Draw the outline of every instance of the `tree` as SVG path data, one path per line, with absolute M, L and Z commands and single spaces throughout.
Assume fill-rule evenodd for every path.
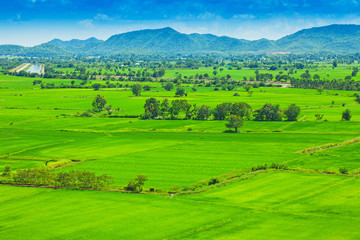
M 96 91 L 97 91 L 101 88 L 101 84 L 100 83 L 96 83 L 92 85 L 92 88 Z
M 342 120 L 349 121 L 350 120 L 352 116 L 351 115 L 351 111 L 348 109 L 347 109 L 343 112 L 342 113 Z
M 174 87 L 174 85 L 172 83 L 168 82 L 164 87 L 167 91 L 171 91 Z
M 300 107 L 296 106 L 295 104 L 291 104 L 284 112 L 285 116 L 286 116 L 288 121 L 296 121 L 298 116 L 300 113 Z
M 131 191 L 134 192 L 141 192 L 143 189 L 143 185 L 144 187 L 145 181 L 147 181 L 148 180 L 146 176 L 142 175 L 136 175 L 138 176 L 134 179 L 130 180 L 125 188 L 125 190 Z
M 104 109 L 108 112 L 108 115 L 111 115 L 112 111 L 112 106 L 110 105 L 105 105 Z
M 175 95 L 178 96 L 182 97 L 182 96 L 186 95 L 185 90 L 184 88 L 180 87 L 178 88 L 177 89 Z
M 157 117 L 158 117 L 160 108 L 160 101 L 155 99 L 156 98 L 150 98 L 148 99 L 147 99 L 145 104 L 144 107 L 145 111 L 145 115 L 144 118 L 147 119 L 153 119 Z
M 104 96 L 102 96 L 98 94 L 93 101 L 92 104 L 94 111 L 99 112 L 101 112 L 106 104 L 107 102 L 107 101 Z
M 203 120 L 207 119 L 212 115 L 212 111 L 211 107 L 206 105 L 202 105 L 197 111 L 197 117 L 195 117 L 199 120 Z
M 159 115 L 165 118 L 169 115 L 170 104 L 169 103 L 168 99 L 164 99 L 160 106 L 160 108 Z
M 333 66 L 335 69 L 338 65 L 336 60 L 334 60 L 333 62 Z
M 279 105 L 273 105 L 270 103 L 266 103 L 263 107 L 257 110 L 256 111 L 255 116 L 255 120 L 258 121 L 281 121 L 282 119 L 281 113 L 280 110 Z
M 242 117 L 243 119 L 250 120 L 252 116 L 252 109 L 250 105 L 244 102 L 240 102 L 232 104 L 230 112 L 230 114 L 236 115 Z
M 135 96 L 140 96 L 142 88 L 140 84 L 134 84 L 132 87 L 132 91 Z
M 12 171 L 10 166 L 8 165 L 6 165 L 4 171 L 2 175 L 5 176 L 10 176 L 11 175 L 11 171 Z
M 248 84 L 243 87 L 247 93 L 252 87 L 250 84 Z
M 319 92 L 320 96 L 324 90 L 324 88 L 322 87 L 318 87 L 317 90 Z
M 357 95 L 355 101 L 360 104 L 360 97 L 358 96 Z
M 242 126 L 243 126 L 244 122 L 243 118 L 239 116 L 235 115 L 230 115 L 227 119 L 228 122 L 225 124 L 227 128 L 234 128 L 235 130 L 236 133 L 238 129 L 238 128 Z
M 306 69 L 305 73 L 303 73 L 300 77 L 304 79 L 311 79 L 311 76 L 308 69 L 307 71 Z
M 317 113 L 316 115 L 315 113 L 315 117 L 317 121 L 321 121 L 324 115 L 322 114 Z
M 232 104 L 230 103 L 221 103 L 223 104 L 218 104 L 215 108 L 213 112 L 213 113 L 215 120 L 225 120 L 228 115 L 229 115 L 231 108 Z

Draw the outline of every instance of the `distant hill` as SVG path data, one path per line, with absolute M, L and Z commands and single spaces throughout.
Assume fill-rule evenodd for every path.
M 4 45 L 0 46 L 0 55 L 40 56 L 57 57 L 76 55 L 109 55 L 121 53 L 149 53 L 184 54 L 202 52 L 218 52 L 251 53 L 288 52 L 296 53 L 305 52 L 310 52 L 331 51 L 341 53 L 355 53 L 360 52 L 360 25 L 331 25 L 328 26 L 305 29 L 284 37 L 276 41 L 265 39 L 252 41 L 224 36 L 217 36 L 210 34 L 183 34 L 171 28 L 153 29 L 135 31 L 114 35 L 105 41 L 99 40 L 95 38 L 90 38 L 86 40 L 76 40 L 64 41 L 56 39 L 44 44 L 29 48 L 13 45 Z
M 63 41 L 59 39 L 55 39 L 49 42 L 48 43 L 52 44 L 61 48 L 62 48 L 67 51 L 70 52 L 78 54 L 85 54 L 88 50 L 92 49 L 97 46 L 104 41 L 100 40 L 99 40 L 95 38 L 88 38 L 90 39 L 82 40 L 75 39 L 68 41 Z
M 0 45 L 0 55 L 16 55 L 21 52 L 21 51 L 25 49 L 26 48 L 21 46 L 15 45 Z
M 282 38 L 275 42 L 280 50 L 295 52 L 322 51 L 333 51 L 343 53 L 349 53 L 360 52 L 360 47 L 359 43 L 360 37 L 360 25 L 330 25 L 330 26 L 310 28 L 311 29 L 305 29 L 295 33 Z

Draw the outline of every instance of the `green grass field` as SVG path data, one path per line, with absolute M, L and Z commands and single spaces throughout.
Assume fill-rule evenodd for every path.
M 358 215 L 360 211 L 359 194 L 359 179 L 338 176 L 316 175 L 286 172 L 274 172 L 259 175 L 249 180 L 235 183 L 197 195 L 168 197 L 152 195 L 123 194 L 108 192 L 62 190 L 0 186 L 0 191 L 7 194 L 0 195 L 1 210 L 0 215 L 1 222 L 0 235 L 1 239 L 122 239 L 271 239 L 357 239 L 360 235 L 359 227 L 360 221 Z
M 192 92 L 190 85 L 185 85 L 188 95 L 185 99 L 191 104 L 215 106 L 224 102 L 248 102 L 255 110 L 268 102 L 279 105 L 282 109 L 295 102 L 302 109 L 298 122 L 265 122 L 247 121 L 237 134 L 225 132 L 225 121 L 167 120 L 143 120 L 136 118 L 78 117 L 73 115 L 87 111 L 97 93 L 103 95 L 114 108 L 119 108 L 120 115 L 141 115 L 147 97 L 174 100 L 174 90 L 170 92 L 163 90 L 160 83 L 141 83 L 155 87 L 135 98 L 129 89 L 104 89 L 97 91 L 90 89 L 42 89 L 31 84 L 35 79 L 0 75 L 0 173 L 8 165 L 15 171 L 19 169 L 44 167 L 46 161 L 76 160 L 77 162 L 52 170 L 56 171 L 85 170 L 114 177 L 114 190 L 119 189 L 138 174 L 145 174 L 149 180 L 144 184 L 145 191 L 152 187 L 163 193 L 151 194 L 127 194 L 116 192 L 20 187 L 0 185 L 0 239 L 359 239 L 360 209 L 359 175 L 360 169 L 360 143 L 343 144 L 360 136 L 360 105 L 354 101 L 354 91 L 330 91 L 320 94 L 315 90 L 284 88 L 256 88 L 251 98 L 242 88 L 231 91 L 213 91 L 209 88 L 199 87 L 197 92 Z M 166 192 L 184 189 L 206 182 L 213 177 L 217 177 L 224 181 L 220 184 L 203 188 L 191 195 L 176 194 L 172 197 Z M 285 171 L 250 172 L 251 167 L 265 164 L 284 163 L 292 170 Z M 341 121 L 341 114 L 346 109 L 350 109 L 352 116 L 351 121 Z M 302 150 L 320 146 L 329 146 L 319 151 L 301 153 Z M 339 175 L 339 168 L 346 168 L 350 174 Z M 323 120 L 315 121 L 315 114 L 324 114 Z M 54 80 L 58 84 L 71 80 Z M 233 96 L 236 91 L 240 96 Z

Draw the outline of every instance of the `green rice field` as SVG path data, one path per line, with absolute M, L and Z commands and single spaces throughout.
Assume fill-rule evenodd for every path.
M 207 120 L 144 120 L 128 116 L 143 114 L 145 101 L 149 98 L 176 100 L 175 90 L 165 91 L 159 82 L 139 83 L 154 87 L 135 98 L 129 88 L 103 89 L 96 91 L 92 89 L 43 89 L 33 84 L 34 78 L 0 75 L 0 174 L 6 166 L 10 166 L 14 175 L 19 169 L 46 168 L 48 162 L 66 162 L 52 172 L 68 172 L 73 170 L 90 171 L 98 175 L 106 174 L 114 178 L 112 189 L 100 191 L 17 186 L 8 183 L 8 178 L 0 175 L 0 239 L 245 239 L 360 239 L 360 139 L 360 105 L 355 100 L 355 91 L 329 90 L 320 94 L 314 89 L 274 88 L 266 87 L 254 88 L 251 98 L 242 87 L 231 91 L 213 91 L 213 88 L 198 87 L 196 92 L 191 91 L 193 85 L 183 84 L 188 94 L 185 98 L 190 104 L 215 106 L 225 102 L 246 102 L 255 110 L 267 103 L 278 104 L 282 110 L 294 103 L 302 109 L 297 122 L 277 121 L 273 122 L 245 121 L 238 133 L 226 133 L 225 121 Z M 90 117 L 78 117 L 92 107 L 92 101 L 98 94 L 103 95 L 122 118 L 114 118 L 101 115 Z M 143 193 L 124 193 L 120 190 L 139 173 L 147 176 Z M 256 165 L 287 164 L 287 169 L 252 170 Z M 350 121 L 342 121 L 342 112 L 348 108 L 353 116 Z M 71 80 L 55 79 L 40 79 L 46 82 L 69 84 Z M 319 73 L 334 76 L 343 74 L 329 68 Z M 213 177 L 221 181 L 213 186 L 207 184 Z M 176 73 L 169 70 L 166 76 L 171 77 Z M 324 115 L 321 120 L 316 120 L 316 114 Z M 348 174 L 341 174 L 340 169 L 346 168 Z M 236 70 L 223 70 L 225 75 Z

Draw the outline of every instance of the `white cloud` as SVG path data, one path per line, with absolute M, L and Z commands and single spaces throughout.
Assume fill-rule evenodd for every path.
M 28 0 L 32 3 L 41 2 L 46 2 L 48 0 Z
M 105 14 L 99 14 L 101 13 L 97 14 L 94 18 L 94 20 L 101 21 L 105 21 L 110 20 L 109 16 Z
M 78 24 L 83 27 L 90 28 L 91 28 L 95 25 L 93 25 L 93 20 L 91 19 L 84 19 L 86 20 L 79 21 Z

